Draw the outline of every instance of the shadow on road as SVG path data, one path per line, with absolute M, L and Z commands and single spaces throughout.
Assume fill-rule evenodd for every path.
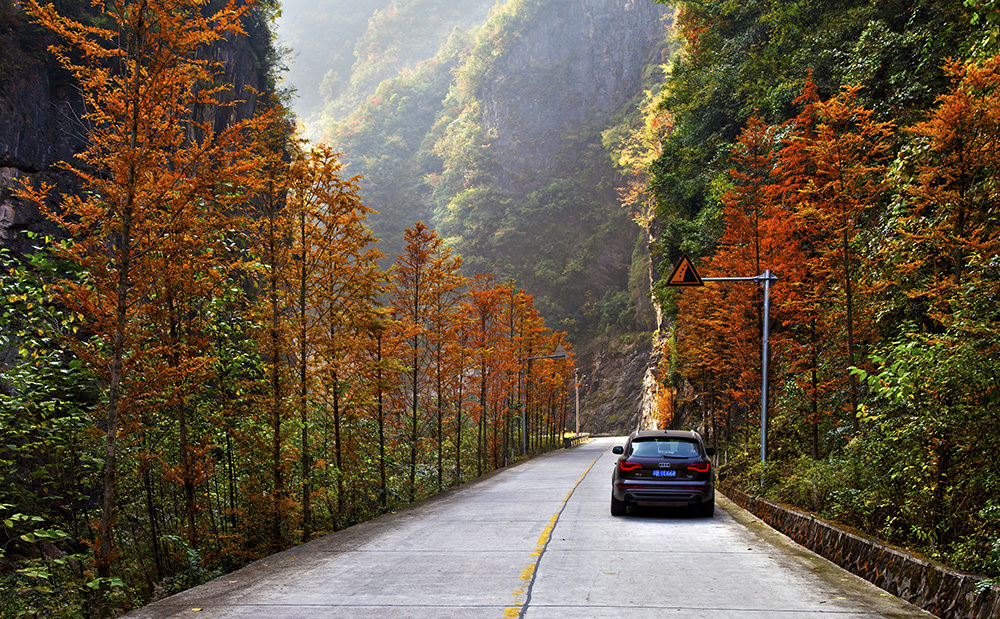
M 625 518 L 642 519 L 687 520 L 706 521 L 712 520 L 712 517 L 706 517 L 696 514 L 695 510 L 684 507 L 644 506 L 629 505 Z

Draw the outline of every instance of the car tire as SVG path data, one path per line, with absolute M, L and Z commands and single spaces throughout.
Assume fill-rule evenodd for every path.
M 612 516 L 622 516 L 626 515 L 627 509 L 627 504 L 625 501 L 621 501 L 615 498 L 613 492 L 611 498 L 611 503 L 610 512 Z
M 714 498 L 695 506 L 695 512 L 698 517 L 710 518 L 714 516 L 715 506 Z

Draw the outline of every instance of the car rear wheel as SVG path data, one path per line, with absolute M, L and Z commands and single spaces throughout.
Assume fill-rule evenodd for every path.
M 702 503 L 695 505 L 694 510 L 696 515 L 700 517 L 709 518 L 713 517 L 715 509 L 715 504 L 714 500 L 709 500 Z
M 626 515 L 627 510 L 627 506 L 626 502 L 616 499 L 612 492 L 611 500 L 611 504 L 610 511 L 612 516 L 621 516 Z

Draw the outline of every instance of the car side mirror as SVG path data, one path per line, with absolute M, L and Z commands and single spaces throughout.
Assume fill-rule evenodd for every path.
M 616 455 L 620 455 L 624 453 L 624 449 L 623 446 L 614 446 L 612 450 L 612 453 Z
M 711 457 L 715 455 L 717 453 L 715 448 L 711 447 L 707 447 L 705 450 L 707 456 Z

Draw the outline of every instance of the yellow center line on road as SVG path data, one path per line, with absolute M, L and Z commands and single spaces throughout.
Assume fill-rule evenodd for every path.
M 604 450 L 594 459 L 572 487 L 560 504 L 536 543 L 536 547 L 530 554 L 534 559 L 521 573 L 520 578 L 523 583 L 522 587 L 512 592 L 514 598 L 505 610 L 503 617 L 509 619 L 520 617 L 526 609 L 526 605 L 530 598 L 530 592 L 539 562 L 551 538 L 552 533 L 565 507 L 579 485 L 597 462 L 607 450 Z

